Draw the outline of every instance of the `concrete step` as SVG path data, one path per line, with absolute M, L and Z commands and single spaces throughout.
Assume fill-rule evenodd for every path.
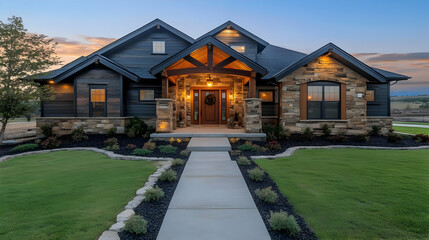
M 231 150 L 231 146 L 227 138 L 203 138 L 193 137 L 189 143 L 187 147 L 189 150 L 194 151 L 227 151 Z

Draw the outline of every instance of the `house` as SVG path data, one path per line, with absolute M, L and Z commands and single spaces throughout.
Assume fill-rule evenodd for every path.
M 52 124 L 55 134 L 68 134 L 75 126 L 83 126 L 87 132 L 102 133 L 113 126 L 117 127 L 118 132 L 123 132 L 125 123 L 130 117 L 137 116 L 145 120 L 149 125 L 156 126 L 157 132 L 170 132 L 180 127 L 212 124 L 244 128 L 246 132 L 261 132 L 262 124 L 269 123 L 279 124 L 293 132 L 301 132 L 308 127 L 320 132 L 321 124 L 328 123 L 334 133 L 353 135 L 364 133 L 374 125 L 379 125 L 385 132 L 391 128 L 390 107 L 390 82 L 406 80 L 411 77 L 368 66 L 332 43 L 328 43 L 310 54 L 306 54 L 272 45 L 233 22 L 229 21 L 196 39 L 157 19 L 91 54 L 77 59 L 61 68 L 36 76 L 34 80 L 51 86 L 55 92 L 55 100 L 43 102 L 41 106 L 41 117 L 37 119 L 37 128 L 46 123 Z

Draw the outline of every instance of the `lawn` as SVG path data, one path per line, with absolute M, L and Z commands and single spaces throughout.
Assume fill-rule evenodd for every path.
M 154 163 L 146 161 L 131 161 L 110 159 L 101 154 L 87 151 L 62 151 L 50 153 L 30 155 L 12 159 L 0 164 L 0 239 L 17 240 L 26 239 L 95 239 L 116 220 L 116 216 L 134 196 L 137 189 L 143 186 L 149 175 L 156 171 L 156 167 Z
M 262 167 L 278 185 L 283 194 L 287 196 L 298 212 L 321 239 L 429 239 L 429 150 L 369 150 L 347 149 L 318 149 L 316 150 L 298 150 L 292 157 L 270 160 L 255 160 Z
M 410 127 L 407 127 L 393 126 L 393 129 L 398 132 L 404 133 L 417 134 L 422 134 L 429 135 L 429 128 Z
M 407 124 L 422 125 L 429 125 L 429 123 L 414 122 L 397 122 L 395 121 L 392 123 L 397 124 Z

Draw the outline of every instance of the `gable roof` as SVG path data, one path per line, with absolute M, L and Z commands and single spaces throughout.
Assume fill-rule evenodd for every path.
M 267 74 L 267 70 L 262 66 L 234 50 L 220 41 L 211 36 L 206 36 L 206 37 L 196 41 L 196 42 L 187 48 L 170 57 L 159 64 L 153 67 L 150 71 L 151 74 L 154 75 L 160 72 L 164 69 L 168 67 L 198 49 L 209 43 L 210 43 L 217 47 L 221 50 L 240 61 L 244 63 L 251 68 L 262 75 Z
M 332 43 L 329 43 L 324 46 L 320 48 L 312 53 L 302 58 L 296 62 L 291 64 L 280 71 L 273 76 L 277 81 L 281 79 L 290 74 L 296 70 L 304 66 L 313 60 L 327 53 L 331 53 L 331 56 L 353 70 L 370 80 L 384 82 L 391 80 L 383 74 L 389 75 L 386 71 L 382 70 L 383 72 L 378 71 L 370 67 Z M 408 79 L 409 77 L 403 75 L 395 74 L 398 79 L 401 78 L 402 81 Z M 401 76 L 405 78 L 403 80 Z

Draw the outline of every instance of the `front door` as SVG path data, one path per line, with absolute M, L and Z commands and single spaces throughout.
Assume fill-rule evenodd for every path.
M 219 90 L 201 90 L 201 109 L 202 113 L 201 123 L 204 124 L 219 124 Z

